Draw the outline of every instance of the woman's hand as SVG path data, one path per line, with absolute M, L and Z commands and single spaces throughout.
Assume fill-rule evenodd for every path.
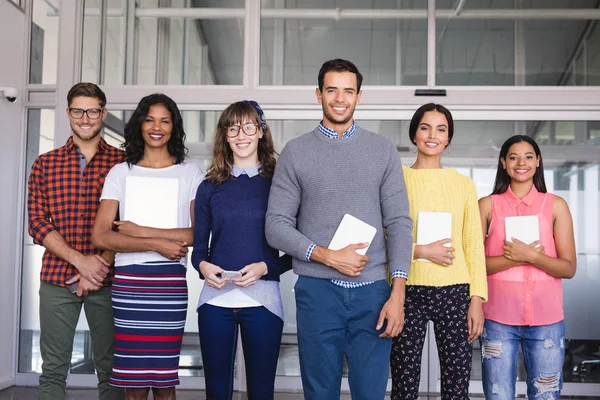
M 483 333 L 484 319 L 483 309 L 482 307 L 483 301 L 481 297 L 477 296 L 473 296 L 471 299 L 467 317 L 468 327 L 468 339 L 471 344 Z
M 424 258 L 439 265 L 447 267 L 453 263 L 455 249 L 452 247 L 448 247 L 444 245 L 452 242 L 452 239 L 441 239 L 443 240 L 436 241 L 426 245 L 422 245 L 416 246 L 421 248 L 419 256 L 414 258 Z
M 256 263 L 250 264 L 241 269 L 242 276 L 239 278 L 232 279 L 232 282 L 236 285 L 242 287 L 247 287 L 253 284 L 263 276 L 268 273 L 268 268 L 265 262 L 258 262 Z
M 517 239 L 512 238 L 513 242 L 505 241 L 503 249 L 504 249 L 504 257 L 512 261 L 524 263 L 531 263 L 539 253 L 544 253 L 544 247 L 540 245 L 540 241 L 536 241 L 530 244 L 529 245 Z
M 145 233 L 144 227 L 138 225 L 130 221 L 114 221 L 113 224 L 115 225 L 117 232 L 130 236 L 135 237 L 142 238 L 147 237 Z
M 223 276 L 219 277 L 218 275 L 223 273 L 225 271 L 218 266 L 208 262 L 202 261 L 199 266 L 200 272 L 204 276 L 205 280 L 205 284 L 216 289 L 220 290 L 228 283 L 228 279 L 224 278 Z
M 187 243 L 183 242 L 166 239 L 155 239 L 154 242 L 153 250 L 157 252 L 166 258 L 170 260 L 178 261 L 188 253 Z

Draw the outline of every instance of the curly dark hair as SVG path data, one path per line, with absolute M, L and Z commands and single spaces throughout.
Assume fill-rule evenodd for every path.
M 231 178 L 231 173 L 233 165 L 233 152 L 227 140 L 226 132 L 231 125 L 238 124 L 247 119 L 254 121 L 262 132 L 261 120 L 257 111 L 249 102 L 243 101 L 239 101 L 228 106 L 223 112 L 220 117 L 215 131 L 212 162 L 207 172 L 206 177 L 208 181 L 218 186 Z M 276 153 L 270 128 L 267 123 L 263 136 L 258 143 L 258 156 L 260 164 L 260 175 L 267 178 L 271 178 L 274 172 L 276 161 Z
M 142 134 L 142 124 L 147 116 L 151 106 L 159 104 L 163 105 L 170 113 L 173 125 L 173 129 L 167 147 L 169 154 L 176 159 L 175 164 L 181 164 L 187 156 L 188 150 L 185 146 L 185 141 L 186 135 L 184 130 L 182 117 L 176 103 L 169 96 L 159 93 L 154 93 L 141 99 L 136 109 L 131 116 L 125 127 L 124 142 L 121 146 L 126 153 L 126 157 L 128 165 L 136 164 L 143 158 L 144 152 L 145 144 Z

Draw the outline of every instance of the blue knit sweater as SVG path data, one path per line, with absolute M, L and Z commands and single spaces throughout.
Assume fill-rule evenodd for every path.
M 218 186 L 205 180 L 198 186 L 194 207 L 194 241 L 192 257 L 193 268 L 199 270 L 200 261 L 207 261 L 226 270 L 239 270 L 248 264 L 263 261 L 267 264 L 268 273 L 260 279 L 279 281 L 280 274 L 291 269 L 291 257 L 287 256 L 279 257 L 279 252 L 268 245 L 265 236 L 265 217 L 271 184 L 271 180 L 258 175 L 251 178 L 244 174 L 231 179 Z

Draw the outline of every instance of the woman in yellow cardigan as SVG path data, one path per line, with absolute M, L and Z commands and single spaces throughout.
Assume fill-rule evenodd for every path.
M 422 106 L 415 112 L 409 127 L 409 137 L 417 149 L 417 160 L 411 168 L 403 167 L 410 207 L 410 214 L 414 221 L 413 236 L 414 245 L 413 258 L 406 288 L 405 311 L 405 323 L 402 333 L 394 339 L 391 357 L 392 383 L 392 400 L 418 399 L 418 394 L 422 351 L 428 322 L 433 321 L 441 368 L 441 381 L 442 399 L 467 399 L 472 361 L 472 343 L 482 333 L 484 320 L 482 306 L 487 296 L 487 285 L 483 238 L 475 186 L 472 180 L 452 168 L 442 169 L 441 160 L 443 152 L 451 143 L 454 127 L 451 113 L 441 105 L 430 103 Z M 445 229 L 451 234 L 429 243 L 426 238 L 416 237 L 420 222 L 424 231 L 435 236 Z M 419 212 L 433 212 L 425 216 Z

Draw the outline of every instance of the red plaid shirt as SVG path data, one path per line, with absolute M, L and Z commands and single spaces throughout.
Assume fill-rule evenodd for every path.
M 34 161 L 28 183 L 28 197 L 29 233 L 36 244 L 43 245 L 43 241 L 48 234 L 54 230 L 61 234 L 69 245 L 84 255 L 97 254 L 103 252 L 92 246 L 91 236 L 101 193 L 106 176 L 111 168 L 125 159 L 125 153 L 109 145 L 101 138 L 95 156 L 86 163 L 85 170 L 81 170 L 82 155 L 71 136 L 64 146 L 41 155 Z M 42 258 L 41 280 L 56 285 L 66 287 L 65 280 L 77 271 L 75 267 L 46 250 Z M 108 275 L 105 285 L 112 280 L 112 274 Z

